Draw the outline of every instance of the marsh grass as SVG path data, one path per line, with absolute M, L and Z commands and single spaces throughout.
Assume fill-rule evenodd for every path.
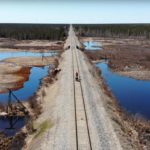
M 36 136 L 35 134 L 35 138 L 36 138 L 43 135 L 47 130 L 53 126 L 53 125 L 50 120 L 44 120 L 46 121 L 42 122 L 38 128 L 40 129 L 38 130 Z

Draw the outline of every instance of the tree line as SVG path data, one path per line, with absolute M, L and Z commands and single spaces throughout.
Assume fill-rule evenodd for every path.
M 62 25 L 54 24 L 0 24 L 0 37 L 5 38 L 13 38 L 19 40 L 29 40 L 36 39 L 53 40 L 64 40 L 64 38 L 66 35 L 67 30 L 68 26 L 63 24 Z
M 75 25 L 75 27 L 78 32 L 80 36 L 94 36 L 111 37 L 138 37 L 149 39 L 150 37 L 150 24 L 88 24 L 90 25 L 83 24 L 85 25 L 81 24 L 83 25 Z

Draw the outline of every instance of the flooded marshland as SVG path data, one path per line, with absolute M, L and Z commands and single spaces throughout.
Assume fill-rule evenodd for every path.
M 147 119 L 150 119 L 150 108 L 149 110 L 150 102 L 150 81 L 137 80 L 135 79 L 124 76 L 120 76 L 119 74 L 112 72 L 108 66 L 108 64 L 104 62 L 102 62 L 95 65 L 101 70 L 102 74 L 102 76 L 105 80 L 107 84 L 119 102 L 120 105 L 126 110 L 131 113 L 136 115 L 141 116 Z
M 130 113 L 136 115 L 141 116 L 147 119 L 150 119 L 150 112 L 149 108 L 150 102 L 149 103 L 150 97 L 150 70 L 149 66 L 150 63 L 149 59 L 150 53 L 147 47 L 149 44 L 148 40 L 132 39 L 121 38 L 123 39 L 115 38 L 117 39 L 109 38 L 89 38 L 88 40 L 91 41 L 95 41 L 102 44 L 102 50 L 98 51 L 86 51 L 87 56 L 93 61 L 100 61 L 98 60 L 104 59 L 109 60 L 108 64 L 105 62 L 98 63 L 96 66 L 102 71 L 102 75 L 106 82 L 108 86 L 111 90 L 114 95 L 117 99 L 121 106 Z M 82 41 L 83 41 L 87 40 L 87 38 L 83 38 Z
M 16 61 L 15 58 L 19 58 L 20 60 L 19 61 L 23 60 L 25 57 L 33 59 L 34 58 L 40 59 L 42 58 L 43 60 L 52 56 L 52 57 L 57 55 L 57 53 L 53 52 L 41 53 L 24 51 L 21 51 L 17 52 L 2 52 L 0 53 L 1 67 L 5 69 L 6 66 L 8 68 L 7 69 L 0 72 L 1 77 L 6 76 L 13 78 L 9 81 L 6 80 L 8 79 L 5 79 L 1 78 L 2 82 L 1 80 L 0 86 L 6 85 L 6 88 L 10 86 L 11 87 L 10 85 L 17 86 L 17 88 L 12 88 L 11 90 L 13 93 L 17 98 L 18 99 L 23 102 L 28 100 L 35 94 L 39 87 L 42 79 L 48 75 L 48 72 L 50 68 L 54 65 L 49 63 L 48 59 L 46 60 L 49 65 L 33 66 L 35 65 L 26 66 L 18 65 L 14 63 L 5 62 L 5 59 L 9 59 L 14 58 L 14 62 Z M 1 116 L 0 121 L 0 132 L 4 132 L 7 136 L 12 136 L 16 134 L 26 123 L 27 122 L 27 118 L 23 116 L 16 116 L 7 117 Z M 7 91 L 1 91 L 0 96 L 0 104 L 5 105 L 7 105 L 10 99 L 10 93 Z M 11 102 L 12 104 L 16 102 L 16 98 L 13 96 L 11 96 Z M 19 77 L 17 76 L 22 77 L 20 81 L 16 79 L 15 78 Z M 24 79 L 22 81 L 22 78 L 26 78 Z

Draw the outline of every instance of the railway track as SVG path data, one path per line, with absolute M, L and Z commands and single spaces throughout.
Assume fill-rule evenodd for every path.
M 43 122 L 43 118 L 52 119 L 50 120 L 54 125 L 39 139 L 34 140 L 30 149 L 33 150 L 70 150 L 122 150 L 122 147 L 116 133 L 113 128 L 112 123 L 105 109 L 103 101 L 105 99 L 105 95 L 104 95 L 92 74 L 91 69 L 92 67 L 82 52 L 78 50 L 81 46 L 78 39 L 73 30 L 72 26 L 70 26 L 69 34 L 64 47 L 65 51 L 62 57 L 62 61 L 60 65 L 62 69 L 58 81 L 53 86 L 48 88 L 47 95 L 44 99 L 46 103 L 45 107 L 45 111 L 41 116 L 39 122 Z M 75 74 L 77 71 L 81 79 L 80 82 L 75 80 Z
M 73 74 L 73 80 L 74 94 L 74 98 L 75 116 L 75 120 L 76 134 L 76 138 L 77 150 L 84 149 L 88 150 L 92 150 L 91 140 L 90 137 L 90 133 L 88 123 L 88 119 L 86 109 L 85 102 L 82 85 L 82 83 L 81 85 L 82 79 L 80 75 L 80 70 L 79 66 L 78 55 L 77 56 L 78 51 L 76 47 L 77 46 L 76 43 L 74 36 L 75 36 L 73 31 L 73 33 L 70 47 L 71 49 L 72 56 Z M 75 78 L 75 73 L 78 72 L 80 81 L 76 81 Z

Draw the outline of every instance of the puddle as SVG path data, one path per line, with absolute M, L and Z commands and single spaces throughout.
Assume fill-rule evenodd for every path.
M 100 43 L 99 43 L 92 41 L 88 41 L 83 43 L 85 47 L 86 50 L 101 50 L 102 49 Z
M 138 80 L 123 76 L 121 76 L 117 74 L 112 72 L 109 68 L 107 64 L 103 62 L 101 63 L 96 64 L 97 67 L 101 69 L 103 77 L 110 88 L 115 96 L 118 100 L 120 104 L 124 109 L 133 114 L 142 116 L 148 119 L 150 119 L 150 108 L 149 110 L 150 102 L 150 81 L 146 81 Z
M 23 51 L 19 52 L 0 52 L 0 60 L 7 59 L 5 58 L 18 57 L 24 57 L 22 56 L 27 57 L 35 57 L 50 56 L 54 56 L 58 53 L 54 52 L 40 53 L 34 52 Z

